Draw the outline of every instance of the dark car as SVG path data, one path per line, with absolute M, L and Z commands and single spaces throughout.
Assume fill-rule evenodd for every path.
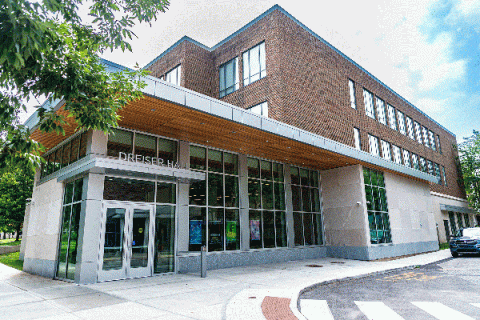
M 466 228 L 458 231 L 456 235 L 452 237 L 449 244 L 451 253 L 453 257 L 458 257 L 459 254 L 480 254 L 480 227 L 473 228 Z

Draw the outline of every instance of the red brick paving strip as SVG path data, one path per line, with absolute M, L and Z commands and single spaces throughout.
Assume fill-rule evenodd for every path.
M 267 320 L 298 320 L 296 316 L 292 312 L 290 309 L 290 300 L 292 299 L 287 298 L 283 298 L 266 296 L 262 302 L 262 312 Z

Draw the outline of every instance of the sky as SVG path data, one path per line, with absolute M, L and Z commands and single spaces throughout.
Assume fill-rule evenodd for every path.
M 251 21 L 277 3 L 290 14 L 439 123 L 457 136 L 457 141 L 461 142 L 463 138 L 472 135 L 472 130 L 480 130 L 480 0 L 383 0 L 355 1 L 347 0 L 325 1 L 298 0 L 294 1 L 278 0 L 170 0 L 170 6 L 166 13 L 160 13 L 157 20 L 150 25 L 146 24 L 136 25 L 133 30 L 138 38 L 131 41 L 133 52 L 118 51 L 103 53 L 103 58 L 128 67 L 144 66 L 185 35 L 190 37 L 209 47 L 213 46 Z M 21 115 L 25 120 L 28 115 Z

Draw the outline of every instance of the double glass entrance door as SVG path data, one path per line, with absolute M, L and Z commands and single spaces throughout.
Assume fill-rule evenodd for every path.
M 153 271 L 153 264 L 154 222 L 153 206 L 147 205 L 126 204 L 116 203 L 104 203 L 103 218 L 103 232 L 101 232 L 101 243 L 103 247 L 100 250 L 101 267 L 98 274 L 98 280 L 101 281 L 150 276 Z

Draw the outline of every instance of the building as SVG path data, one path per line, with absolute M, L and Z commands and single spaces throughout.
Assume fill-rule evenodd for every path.
M 458 184 L 454 135 L 299 22 L 279 6 L 275 6 L 211 49 L 185 36 L 145 67 L 152 72 L 145 80 L 144 98 L 128 105 L 121 112 L 120 128 L 110 137 L 96 131 L 74 133 L 73 126 L 68 127 L 66 137 L 40 133 L 35 126 L 38 120 L 35 114 L 26 122 L 34 130 L 32 136 L 48 148 L 44 155 L 48 163 L 37 172 L 31 205 L 25 221 L 24 271 L 84 283 L 147 276 L 168 272 L 192 272 L 200 269 L 200 249 L 206 246 L 209 269 L 329 256 L 368 260 L 438 250 L 438 245 L 459 223 L 474 224 L 479 218 L 468 207 L 463 186 Z M 103 61 L 110 71 L 122 70 L 122 66 Z M 62 101 L 51 105 L 62 113 Z

